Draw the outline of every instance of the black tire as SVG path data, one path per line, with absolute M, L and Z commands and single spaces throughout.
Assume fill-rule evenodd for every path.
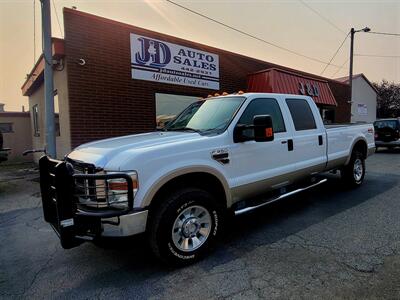
M 200 259 L 212 248 L 221 229 L 224 219 L 224 208 L 218 204 L 214 196 L 207 191 L 199 188 L 182 188 L 172 192 L 161 199 L 161 203 L 150 216 L 148 231 L 149 244 L 154 254 L 160 259 L 170 265 L 179 266 L 188 265 Z M 201 212 L 203 208 L 206 212 L 201 219 L 205 218 L 211 222 L 204 231 L 209 230 L 206 239 L 202 233 L 202 228 L 207 224 L 200 221 L 192 225 L 187 222 L 197 222 L 191 220 L 201 220 L 191 215 L 193 210 Z M 201 245 L 194 249 L 194 241 L 196 238 L 196 243 L 200 241 Z M 189 249 L 191 244 L 193 249 L 182 250 L 186 245 Z M 182 216 L 185 212 L 190 214 L 191 217 Z M 191 238 L 184 234 L 196 235 Z M 173 226 L 182 223 L 182 226 Z M 198 233 L 194 227 L 197 227 Z M 182 217 L 178 220 L 178 216 Z M 181 236 L 179 241 L 179 235 Z
M 352 154 L 349 162 L 348 165 L 344 166 L 341 171 L 341 177 L 343 181 L 348 187 L 352 188 L 359 187 L 363 182 L 365 175 L 366 170 L 365 165 L 365 159 L 364 155 L 360 152 L 356 150 Z

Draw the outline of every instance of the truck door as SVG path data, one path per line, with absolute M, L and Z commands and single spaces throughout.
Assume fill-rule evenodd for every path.
M 255 98 L 249 103 L 236 124 L 252 125 L 254 116 L 259 115 L 269 115 L 272 117 L 274 133 L 274 140 L 267 142 L 256 142 L 252 140 L 244 142 L 233 143 L 231 150 L 231 166 L 230 170 L 235 187 L 233 191 L 234 202 L 238 198 L 255 195 L 266 190 L 282 187 L 290 183 L 290 178 L 283 176 L 294 171 L 294 164 L 295 160 L 293 154 L 289 149 L 289 143 L 292 138 L 290 130 L 288 129 L 282 113 L 282 104 L 273 98 Z M 255 135 L 252 129 L 247 129 L 244 134 L 251 138 Z
M 326 153 L 326 133 L 324 125 L 323 125 L 317 108 L 311 99 L 286 98 L 286 102 L 291 116 L 293 129 L 293 153 L 297 160 L 296 166 L 297 174 L 299 177 L 323 171 L 327 160 Z

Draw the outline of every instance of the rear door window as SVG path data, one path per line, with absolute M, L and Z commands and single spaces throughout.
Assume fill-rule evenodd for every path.
M 296 131 L 309 130 L 316 129 L 316 123 L 311 109 L 307 101 L 303 99 L 285 99 L 288 106 Z

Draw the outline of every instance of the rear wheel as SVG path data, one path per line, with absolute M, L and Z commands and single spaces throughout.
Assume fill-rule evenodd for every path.
M 360 186 L 363 182 L 365 175 L 365 160 L 364 155 L 360 152 L 356 150 L 357 151 L 353 151 L 349 164 L 344 167 L 341 171 L 341 176 L 344 182 L 350 187 L 356 187 Z
M 203 256 L 211 249 L 215 242 L 220 229 L 223 217 L 223 210 L 222 206 L 218 205 L 216 200 L 212 194 L 205 190 L 197 188 L 185 188 L 174 191 L 162 199 L 161 205 L 156 210 L 151 217 L 149 227 L 149 239 L 150 245 L 155 255 L 166 263 L 174 265 L 186 265 L 195 262 Z

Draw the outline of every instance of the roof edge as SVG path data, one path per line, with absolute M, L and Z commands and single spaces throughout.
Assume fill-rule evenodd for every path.
M 21 88 L 23 96 L 30 96 L 34 91 L 35 86 L 38 84 L 38 79 L 39 81 L 43 78 L 44 64 L 43 52 L 39 57 L 28 75 Z M 52 37 L 52 51 L 53 59 L 57 59 L 61 58 L 65 56 L 64 43 L 64 39 Z

